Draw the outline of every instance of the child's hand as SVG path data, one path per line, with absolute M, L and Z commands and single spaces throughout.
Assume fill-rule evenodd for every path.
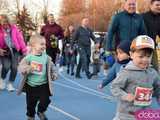
M 30 65 L 31 69 L 31 72 L 35 71 L 35 68 L 31 66 Z
M 132 102 L 134 99 L 135 98 L 133 94 L 129 93 L 128 94 L 128 95 L 123 98 L 125 100 L 129 102 Z
M 51 75 L 52 82 L 53 81 L 58 79 L 58 75 L 55 73 Z
M 7 51 L 6 50 L 0 49 L 0 56 L 3 56 L 7 54 Z
M 98 90 L 101 91 L 102 91 L 103 87 L 102 88 L 102 84 L 99 84 L 97 87 Z

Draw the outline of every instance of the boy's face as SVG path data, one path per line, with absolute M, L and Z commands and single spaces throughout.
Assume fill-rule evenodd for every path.
M 35 52 L 35 53 L 40 54 L 43 52 L 44 52 L 44 51 L 46 48 L 46 44 L 45 39 L 40 39 L 42 40 L 37 40 L 37 42 L 33 44 L 33 48 Z
M 117 57 L 119 61 L 120 61 L 124 60 L 129 59 L 129 55 L 121 50 L 122 49 L 117 49 Z
M 152 54 L 143 53 L 145 52 L 141 50 L 133 52 L 132 51 L 130 55 L 132 59 L 134 64 L 138 67 L 142 69 L 145 69 L 150 65 L 152 57 Z
M 159 14 L 160 12 L 160 1 L 153 1 L 155 2 L 151 3 L 150 7 L 152 11 L 152 12 L 157 13 Z

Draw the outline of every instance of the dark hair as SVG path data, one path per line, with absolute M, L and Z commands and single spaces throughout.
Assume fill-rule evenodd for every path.
M 129 41 L 124 41 L 120 43 L 117 47 L 117 49 L 120 49 L 124 52 L 129 55 L 130 47 L 131 42 Z
M 69 29 L 70 26 L 74 26 L 72 25 L 68 25 L 64 32 L 64 37 L 70 37 L 71 33 L 71 32 Z M 73 31 L 72 32 L 74 32 L 74 28 Z
M 156 1 L 160 1 L 160 0 L 151 0 L 151 2 L 150 0 L 151 4 Z
M 52 16 L 54 17 L 54 14 L 51 13 L 47 15 L 47 17 Z
M 153 49 L 149 48 L 144 48 L 142 49 L 131 49 L 131 52 L 137 52 L 142 51 L 145 56 L 147 55 L 151 55 L 153 53 Z

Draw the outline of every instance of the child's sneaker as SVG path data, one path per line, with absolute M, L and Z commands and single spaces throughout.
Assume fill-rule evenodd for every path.
M 39 112 L 37 113 L 39 118 L 41 119 L 39 120 L 48 120 L 48 119 L 44 113 Z
M 71 76 L 75 75 L 74 74 L 74 72 L 71 72 Z
M 12 83 L 10 81 L 7 85 L 7 89 L 10 93 L 11 92 L 15 91 L 15 88 L 14 88 Z
M 4 90 L 6 86 L 6 85 L 3 79 L 0 79 L 0 90 Z
M 34 117 L 29 117 L 28 115 L 27 120 L 35 120 Z

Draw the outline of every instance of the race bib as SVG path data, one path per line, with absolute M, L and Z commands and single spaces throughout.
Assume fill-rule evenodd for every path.
M 153 89 L 151 88 L 137 87 L 135 92 L 135 96 L 134 105 L 139 106 L 149 106 L 150 105 L 152 101 L 152 97 Z
M 32 72 L 32 73 L 41 75 L 42 73 L 42 66 L 44 66 L 40 63 L 33 61 L 31 62 Z

